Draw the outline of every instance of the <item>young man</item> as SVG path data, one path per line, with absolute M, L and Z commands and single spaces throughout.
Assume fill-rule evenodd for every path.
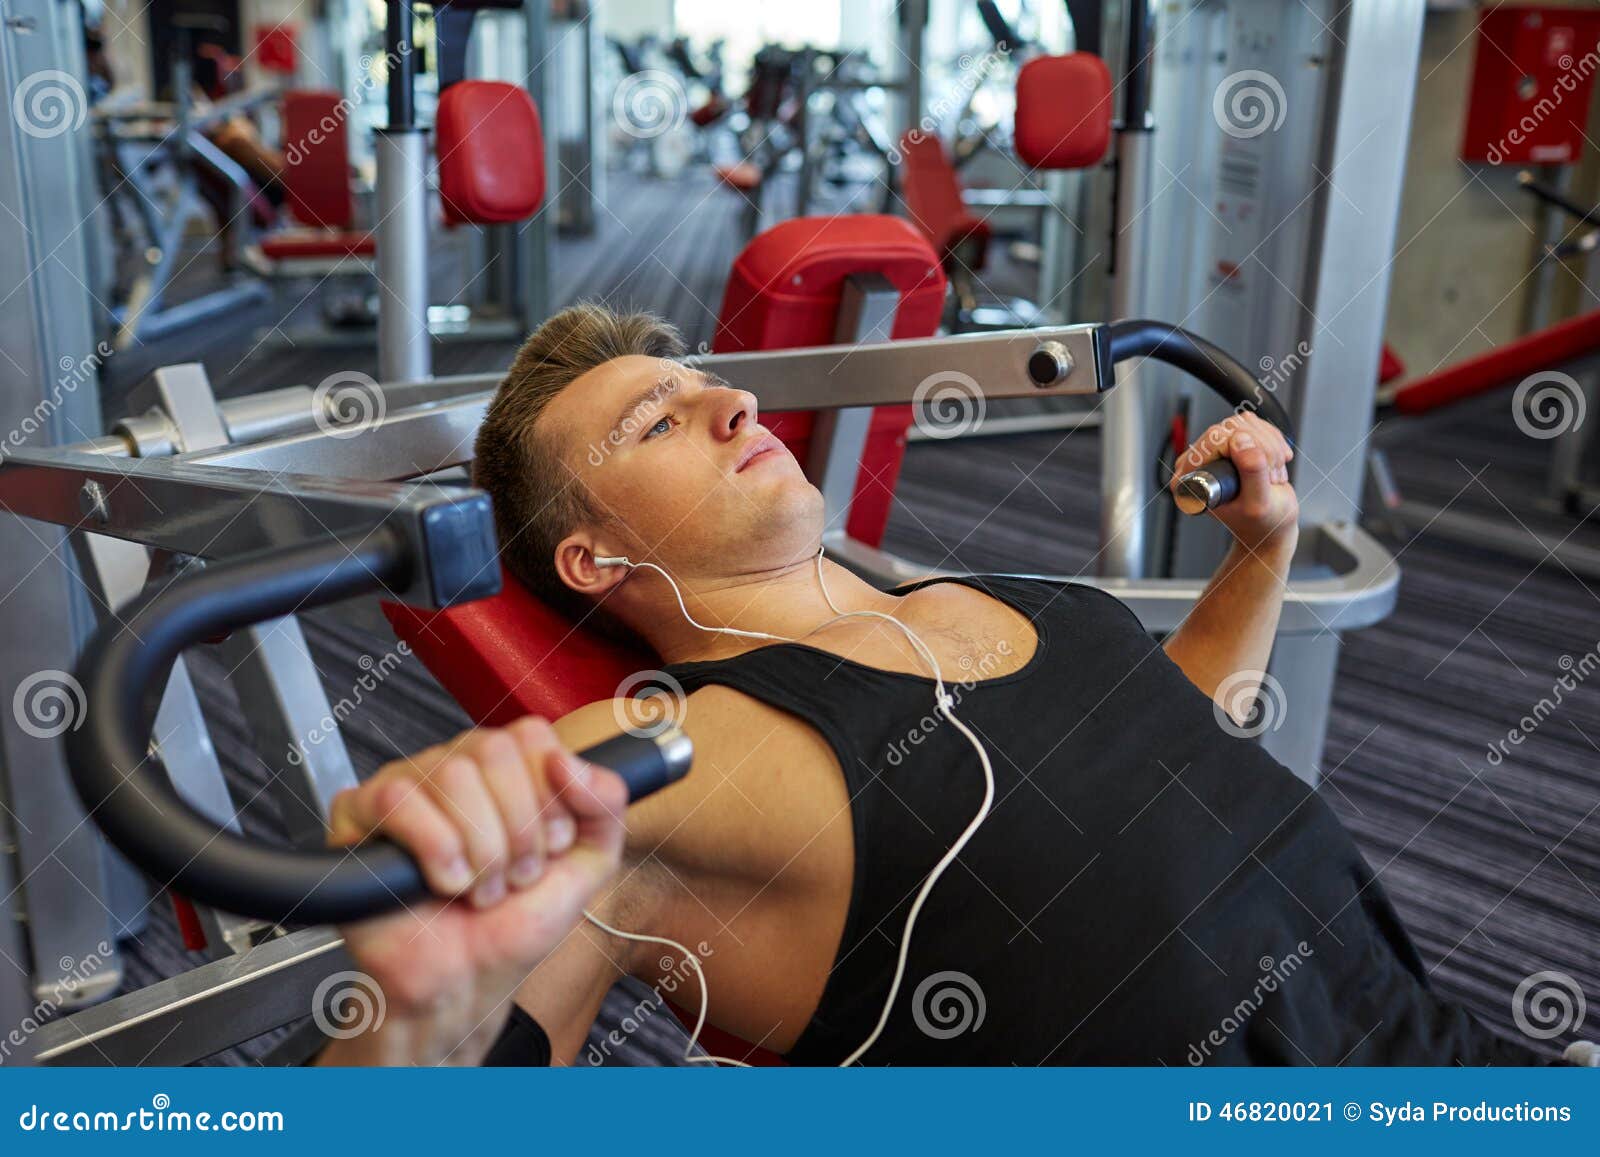
M 1235 728 L 1212 697 L 1243 715 L 1268 659 L 1298 528 L 1285 439 L 1252 414 L 1229 419 L 1191 450 L 1186 469 L 1226 453 L 1241 472 L 1241 497 L 1216 513 L 1236 541 L 1192 615 L 1159 647 L 1116 598 L 1084 585 L 991 577 L 880 591 L 819 555 L 824 504 L 791 454 L 760 424 L 755 398 L 682 363 L 678 335 L 653 317 L 581 306 L 553 316 L 521 350 L 478 433 L 475 478 L 493 497 L 504 562 L 525 585 L 575 620 L 639 642 L 687 692 L 676 713 L 697 748 L 693 774 L 628 812 L 627 867 L 592 912 L 611 929 L 694 947 L 709 987 L 709 1022 L 799 1063 L 1532 1063 L 1538 1056 L 1440 999 L 1374 875 L 1319 797 Z M 430 783 L 430 764 L 400 761 L 338 800 L 335 829 L 349 839 L 376 828 L 466 862 L 478 893 L 498 897 L 516 868 L 491 785 Z M 555 1060 L 574 1061 L 606 990 L 625 973 L 652 985 L 683 968 L 676 950 L 583 924 L 517 988 L 523 1032 L 547 1035 Z M 554 726 L 571 750 L 612 735 L 638 708 L 622 699 L 576 710 Z M 675 986 L 674 1001 L 699 1012 L 693 980 Z M 935 710 L 934 662 L 950 698 Z

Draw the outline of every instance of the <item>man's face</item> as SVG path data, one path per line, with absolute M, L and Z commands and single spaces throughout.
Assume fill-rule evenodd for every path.
M 822 499 L 788 449 L 758 422 L 756 400 L 751 394 L 670 360 L 630 355 L 613 360 L 579 377 L 551 402 L 538 420 L 540 433 L 551 440 L 608 524 L 591 529 L 602 545 L 638 560 L 651 559 L 683 575 L 736 573 L 786 564 L 816 541 L 822 525 Z

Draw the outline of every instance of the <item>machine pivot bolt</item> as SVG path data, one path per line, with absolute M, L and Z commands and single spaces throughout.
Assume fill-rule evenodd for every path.
M 1070 350 L 1061 342 L 1052 340 L 1041 342 L 1030 354 L 1027 363 L 1027 369 L 1030 380 L 1038 387 L 1045 388 L 1060 384 L 1071 373 L 1074 363 Z

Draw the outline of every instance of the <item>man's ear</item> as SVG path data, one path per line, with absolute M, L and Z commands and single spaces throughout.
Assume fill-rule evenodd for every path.
M 593 597 L 604 595 L 624 580 L 628 573 L 628 568 L 620 566 L 600 567 L 595 564 L 596 556 L 614 555 L 622 552 L 609 550 L 596 542 L 592 535 L 585 532 L 575 532 L 561 541 L 555 552 L 556 570 L 563 583 L 574 590 Z

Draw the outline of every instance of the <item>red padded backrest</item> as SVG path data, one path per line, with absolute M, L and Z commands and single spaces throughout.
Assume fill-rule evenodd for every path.
M 521 87 L 504 82 L 467 80 L 451 84 L 439 97 L 435 130 L 440 192 L 446 222 L 483 224 L 519 221 L 535 215 L 545 193 L 544 149 L 539 115 L 529 94 Z
M 349 229 L 353 222 L 353 199 L 351 194 L 346 119 L 349 111 L 341 94 L 335 90 L 300 90 L 285 93 L 283 104 L 283 145 L 285 164 L 281 179 L 293 217 L 306 226 L 337 230 Z
M 832 344 L 844 283 L 850 274 L 879 273 L 898 289 L 900 300 L 890 336 L 895 339 L 933 336 L 942 314 L 947 283 L 936 252 L 917 229 L 901 218 L 879 215 L 795 218 L 781 223 L 755 237 L 736 258 L 725 292 L 713 347 L 715 352 L 779 349 Z M 878 407 L 874 415 L 847 524 L 850 535 L 873 546 L 881 543 L 904 451 L 904 435 L 912 420 L 911 406 Z M 813 411 L 765 414 L 761 418 L 804 464 L 814 423 Z
M 1013 141 L 1018 156 L 1030 167 L 1049 170 L 1085 168 L 1099 163 L 1105 156 L 1110 140 L 1114 108 L 1112 85 L 1108 68 L 1099 56 L 1084 51 L 1065 55 L 1036 57 L 1024 64 L 1017 76 Z
M 499 594 L 437 612 L 386 602 L 382 607 L 394 629 L 478 725 L 501 726 L 532 713 L 555 719 L 597 700 L 612 698 L 627 675 L 655 666 L 658 660 L 578 627 L 542 603 L 504 569 Z
M 905 134 L 900 143 L 902 194 L 910 220 L 934 246 L 947 269 L 961 246 L 959 259 L 964 267 L 975 272 L 982 267 L 990 232 L 988 224 L 968 211 L 963 200 L 960 182 L 942 142 L 937 136 L 914 129 Z

